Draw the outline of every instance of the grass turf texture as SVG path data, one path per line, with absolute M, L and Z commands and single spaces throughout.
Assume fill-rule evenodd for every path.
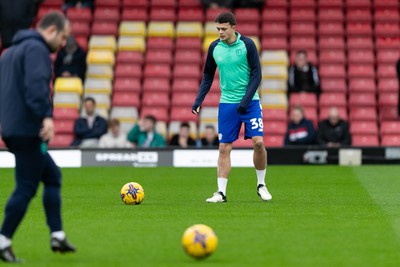
M 63 206 L 64 227 L 70 240 L 78 249 L 77 254 L 62 256 L 53 254 L 49 248 L 49 238 L 40 197 L 36 197 L 31 204 L 29 211 L 14 239 L 14 250 L 19 257 L 24 258 L 28 266 L 213 266 L 400 266 L 400 199 L 398 189 L 400 185 L 400 166 L 370 166 L 357 168 L 330 166 L 317 167 L 307 166 L 272 166 L 267 169 L 268 185 L 274 198 L 270 203 L 261 202 L 256 193 L 256 179 L 254 169 L 247 168 L 233 169 L 228 186 L 228 203 L 216 204 L 205 203 L 205 199 L 216 190 L 215 169 L 139 168 L 96 168 L 64 169 Z M 186 227 L 197 223 L 209 224 L 215 230 L 219 238 L 219 246 L 215 254 L 203 261 L 195 261 L 185 255 L 181 246 L 181 237 Z M 128 181 L 137 181 L 144 187 L 146 195 L 143 203 L 138 206 L 125 206 L 120 199 L 119 190 Z M 0 168 L 0 202 L 3 207 L 13 187 L 13 170 Z M 0 220 L 5 215 L 1 211 Z

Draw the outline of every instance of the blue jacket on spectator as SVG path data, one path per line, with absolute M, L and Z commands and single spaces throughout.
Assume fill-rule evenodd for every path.
M 1 133 L 3 137 L 38 137 L 42 124 L 43 119 L 47 117 L 52 117 L 52 104 L 49 87 L 52 75 L 50 55 L 50 50 L 42 37 L 37 31 L 31 30 L 22 30 L 17 33 L 13 40 L 13 44 L 3 55 L 0 59 L 0 117 Z
M 108 129 L 107 121 L 103 118 L 100 116 L 96 116 L 92 128 L 89 128 L 89 127 L 87 119 L 83 117 L 76 120 L 74 128 L 75 138 L 75 139 L 72 144 L 72 146 L 79 146 L 85 138 L 86 139 L 98 139 L 103 135 L 107 133 L 107 127 Z
M 288 130 L 285 137 L 285 145 L 307 145 L 314 144 L 315 140 L 316 133 L 312 122 L 309 120 L 303 118 L 300 122 L 299 124 L 295 124 L 291 121 L 288 126 Z

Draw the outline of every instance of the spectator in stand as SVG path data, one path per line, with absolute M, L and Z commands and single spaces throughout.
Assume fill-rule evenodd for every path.
M 146 148 L 165 147 L 166 143 L 164 139 L 160 134 L 156 132 L 155 127 L 156 123 L 156 119 L 153 115 L 148 115 L 141 119 L 138 124 L 134 126 L 132 130 L 128 134 L 127 140 L 132 143 L 134 147 L 142 148 Z
M 18 31 L 24 29 L 28 29 L 32 25 L 33 19 L 35 15 L 35 8 L 38 4 L 37 1 L 29 0 L 0 0 L 0 28 L 2 44 L 2 48 L 8 48 L 12 43 L 14 36 Z
M 54 72 L 56 78 L 61 77 L 79 77 L 83 82 L 85 78 L 86 68 L 86 52 L 81 49 L 73 36 L 70 36 L 67 41 L 65 47 L 58 52 L 57 57 L 54 64 Z
M 299 106 L 296 106 L 292 109 L 291 114 L 290 123 L 289 123 L 287 132 L 285 138 L 285 145 L 310 145 L 315 143 L 315 135 L 316 133 L 312 122 L 305 118 L 303 108 Z
M 107 122 L 104 118 L 100 116 L 95 113 L 96 104 L 95 99 L 89 97 L 84 100 L 84 107 L 86 112 L 85 116 L 81 117 L 76 120 L 74 128 L 75 138 L 71 146 L 78 146 L 86 148 L 89 147 L 98 147 L 98 142 L 101 136 L 107 133 Z
M 109 123 L 109 129 L 107 133 L 100 138 L 99 143 L 99 148 L 131 148 L 132 144 L 127 140 L 127 134 L 120 129 L 120 123 L 118 119 L 112 119 Z
M 207 147 L 211 148 L 214 147 L 214 148 L 219 146 L 219 142 L 218 137 L 216 133 L 215 127 L 212 125 L 206 125 L 205 131 L 205 135 L 201 140 L 201 146 L 203 147 Z
M 195 140 L 193 140 L 190 136 L 190 126 L 187 122 L 183 122 L 180 126 L 179 134 L 175 134 L 171 139 L 169 145 L 172 146 L 178 146 L 182 148 L 187 148 L 190 146 L 195 146 L 196 144 Z
M 81 8 L 89 8 L 93 9 L 94 5 L 94 0 L 65 0 L 65 3 L 62 8 L 65 13 L 68 9 L 73 7 L 76 8 L 80 9 Z
M 339 112 L 337 108 L 333 107 L 329 111 L 328 119 L 324 120 L 319 124 L 318 139 L 317 138 L 318 144 L 330 147 L 351 146 L 351 136 L 349 131 L 349 127 L 348 123 L 341 119 L 340 120 Z
M 308 60 L 306 51 L 301 50 L 296 53 L 295 65 L 290 66 L 289 71 L 289 88 L 288 93 L 300 92 L 315 93 L 318 95 L 320 94 L 320 82 L 317 68 L 311 64 Z

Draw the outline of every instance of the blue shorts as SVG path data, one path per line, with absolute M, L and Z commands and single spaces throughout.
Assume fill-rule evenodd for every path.
M 231 104 L 229 103 L 219 103 L 218 124 L 219 134 L 218 136 L 220 143 L 232 143 L 238 139 L 242 123 L 246 124 L 245 125 L 245 139 L 249 139 L 255 136 L 263 136 L 263 122 L 261 105 L 259 100 L 252 100 L 247 109 L 245 114 L 241 114 L 237 112 L 238 103 Z

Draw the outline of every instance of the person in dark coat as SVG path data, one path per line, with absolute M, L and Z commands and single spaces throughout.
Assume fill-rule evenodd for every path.
M 185 122 L 180 125 L 180 129 L 179 134 L 175 134 L 171 139 L 169 145 L 172 146 L 178 146 L 182 148 L 186 148 L 190 146 L 195 146 L 196 144 L 195 140 L 193 140 L 190 136 L 190 125 L 186 122 Z
M 205 135 L 201 140 L 201 146 L 204 147 L 214 147 L 214 148 L 219 146 L 219 142 L 218 137 L 216 133 L 215 127 L 212 125 L 206 125 L 205 134 Z
M 330 109 L 328 119 L 324 120 L 319 124 L 318 139 L 317 138 L 318 144 L 330 147 L 351 146 L 351 136 L 349 131 L 349 127 L 348 123 L 341 119 L 340 120 L 339 112 L 337 108 L 334 107 Z
M 292 109 L 291 114 L 291 120 L 288 125 L 288 129 L 285 138 L 285 145 L 310 145 L 315 143 L 315 130 L 312 121 L 305 119 L 303 107 L 297 106 Z
M 77 77 L 81 78 L 82 82 L 84 82 L 86 71 L 86 52 L 81 49 L 73 36 L 70 36 L 67 41 L 66 46 L 58 52 L 56 59 L 54 63 L 54 72 L 56 78 L 61 77 Z
M 51 235 L 51 247 L 53 251 L 72 252 L 76 249 L 67 242 L 62 226 L 61 211 L 61 172 L 47 151 L 47 144 L 54 136 L 53 112 L 49 86 L 52 75 L 50 53 L 59 49 L 64 43 L 70 31 L 69 23 L 63 14 L 56 12 L 47 14 L 39 23 L 37 30 L 23 30 L 18 32 L 13 41 L 13 45 L 0 57 L 0 113 L 1 135 L 9 151 L 14 154 L 16 162 L 15 173 L 16 188 L 6 204 L 4 220 L 0 230 L 0 260 L 8 262 L 19 262 L 12 250 L 12 239 L 27 210 L 29 203 L 36 193 L 41 181 L 44 185 L 43 200 L 44 208 Z
M 94 4 L 94 0 L 65 0 L 65 2 L 62 8 L 65 13 L 69 8 L 75 7 L 73 8 L 93 8 Z
M 107 122 L 104 118 L 100 116 L 95 113 L 96 103 L 94 98 L 89 97 L 84 100 L 85 116 L 77 119 L 74 126 L 75 139 L 71 145 L 73 146 L 90 147 L 98 147 L 98 142 L 101 136 L 107 133 L 108 126 Z
M 317 68 L 308 62 L 307 55 L 306 51 L 298 51 L 296 54 L 295 64 L 289 67 L 289 88 L 288 93 L 300 92 L 304 92 L 315 93 L 319 95 L 321 90 L 320 87 L 320 82 Z

